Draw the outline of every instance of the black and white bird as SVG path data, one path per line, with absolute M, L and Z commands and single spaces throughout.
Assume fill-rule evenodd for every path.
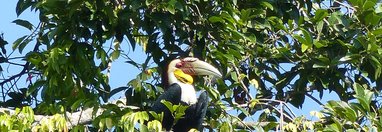
M 222 76 L 218 69 L 207 63 L 196 58 L 190 57 L 185 58 L 172 60 L 169 64 L 167 68 L 167 75 L 164 79 L 168 83 L 165 92 L 158 98 L 151 109 L 157 113 L 163 113 L 162 127 L 169 131 L 171 130 L 175 132 L 184 132 L 188 131 L 193 128 L 200 130 L 202 129 L 202 123 L 207 110 L 208 102 L 208 96 L 205 91 L 200 94 L 198 99 L 197 97 L 195 89 L 193 85 L 193 75 L 212 75 L 218 77 L 222 77 Z M 172 103 L 174 105 L 182 104 L 183 105 L 187 105 L 188 107 L 185 112 L 185 115 L 174 124 L 174 118 L 171 113 L 168 109 L 160 100 L 165 100 Z

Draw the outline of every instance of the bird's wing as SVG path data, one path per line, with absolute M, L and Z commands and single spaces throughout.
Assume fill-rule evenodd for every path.
M 161 95 L 158 98 L 155 102 L 151 109 L 153 111 L 154 111 L 159 114 L 163 112 L 164 114 L 162 125 L 166 130 L 170 130 L 173 124 L 174 119 L 171 113 L 166 106 L 162 103 L 161 104 L 161 100 L 165 100 L 172 103 L 173 105 L 178 104 L 180 103 L 181 97 L 181 89 L 179 85 L 175 83 L 175 84 L 170 85 L 170 87 Z
M 187 131 L 191 129 L 192 128 L 199 129 L 197 130 L 202 131 L 202 125 L 204 118 L 206 114 L 208 103 L 208 97 L 206 92 L 205 91 L 201 93 L 196 104 L 189 106 L 185 112 L 185 116 L 176 123 L 173 128 L 174 132 L 178 132 Z
M 207 111 L 208 103 L 208 96 L 206 91 L 205 91 L 201 93 L 198 99 L 198 103 L 195 105 L 197 105 L 196 108 L 196 112 L 195 116 L 196 116 L 195 120 L 196 124 L 196 128 L 200 130 L 202 129 L 202 124 Z

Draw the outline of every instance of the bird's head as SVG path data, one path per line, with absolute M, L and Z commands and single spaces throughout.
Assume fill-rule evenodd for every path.
M 197 58 L 189 57 L 185 57 L 187 58 L 175 59 L 173 60 L 169 63 L 167 72 L 169 85 L 173 84 L 174 83 L 179 83 L 192 84 L 193 80 L 192 76 L 195 75 L 210 75 L 218 77 L 222 77 L 222 76 L 218 69 L 217 69 L 211 65 L 206 62 L 202 61 Z

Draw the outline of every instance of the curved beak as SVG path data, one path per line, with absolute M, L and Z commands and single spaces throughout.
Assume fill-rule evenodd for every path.
M 217 68 L 214 67 L 208 63 L 200 60 L 198 59 L 191 61 L 185 61 L 186 65 L 186 66 L 181 68 L 184 73 L 191 75 L 212 75 L 221 78 L 222 76 L 222 75 Z

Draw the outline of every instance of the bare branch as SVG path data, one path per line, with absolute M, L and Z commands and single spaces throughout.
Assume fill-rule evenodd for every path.
M 25 74 L 26 74 L 30 65 L 30 62 L 26 62 L 23 66 L 23 68 L 19 73 L 12 76 L 7 79 L 3 80 L 5 81 L 0 82 L 0 86 L 3 87 L 3 85 L 15 79 L 16 78 L 20 77 Z M 33 51 L 37 51 L 39 46 L 40 46 L 40 43 L 37 41 L 35 46 L 33 50 Z
M 325 104 L 322 103 L 317 99 L 311 95 L 307 93 L 305 95 L 310 98 L 317 103 L 322 106 Z

